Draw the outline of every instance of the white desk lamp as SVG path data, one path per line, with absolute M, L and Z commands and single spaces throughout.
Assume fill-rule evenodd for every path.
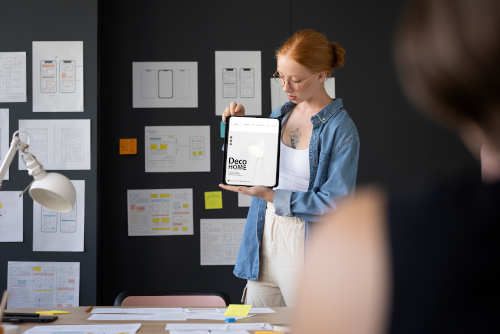
M 56 173 L 47 173 L 44 169 L 42 164 L 37 160 L 35 156 L 28 152 L 30 141 L 29 134 L 24 131 L 16 131 L 13 135 L 11 146 L 0 168 L 0 189 L 4 177 L 18 150 L 22 152 L 22 159 L 28 169 L 28 174 L 33 176 L 34 180 L 24 190 L 19 196 L 20 196 L 30 188 L 29 193 L 33 200 L 45 207 L 54 211 L 63 212 L 70 212 L 74 207 L 76 200 L 76 191 L 71 181 L 66 176 Z M 26 133 L 28 144 L 23 143 L 17 135 L 21 132 Z
M 264 139 L 260 139 L 252 143 L 248 148 L 249 152 L 255 157 L 257 158 L 251 183 L 253 183 L 253 181 L 255 174 L 257 163 L 260 159 L 261 163 L 261 168 L 262 174 L 264 178 L 265 183 L 267 183 L 265 176 L 265 170 L 263 162 L 263 158 L 265 153 L 265 148 L 266 148 Z M 261 176 L 261 180 L 262 182 L 262 178 Z

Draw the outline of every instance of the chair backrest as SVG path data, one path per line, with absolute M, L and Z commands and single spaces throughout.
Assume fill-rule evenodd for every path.
M 115 301 L 115 306 L 151 306 L 174 307 L 225 307 L 231 303 L 231 301 L 228 295 L 222 292 L 214 292 L 174 291 L 127 291 L 119 294 Z

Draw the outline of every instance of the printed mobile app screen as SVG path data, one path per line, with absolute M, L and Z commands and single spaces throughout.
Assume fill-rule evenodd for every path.
M 262 185 L 270 187 L 276 186 L 277 182 L 278 155 L 279 139 L 279 120 L 275 119 L 269 119 L 238 117 L 231 117 L 229 120 L 229 130 L 227 136 L 227 158 L 225 162 L 225 180 L 227 184 L 234 185 L 245 185 L 249 186 Z

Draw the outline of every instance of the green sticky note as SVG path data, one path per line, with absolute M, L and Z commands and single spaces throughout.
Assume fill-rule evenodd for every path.
M 252 306 L 253 305 L 244 305 L 234 304 L 230 304 L 227 309 L 224 315 L 227 316 L 247 316 Z
M 208 209 L 221 209 L 223 208 L 222 201 L 222 192 L 220 191 L 216 191 L 214 192 L 205 192 L 205 208 Z
M 222 121 L 221 120 L 220 127 L 220 138 L 225 138 L 225 133 L 226 123 Z

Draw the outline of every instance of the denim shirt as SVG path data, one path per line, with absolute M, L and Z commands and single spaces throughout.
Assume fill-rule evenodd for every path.
M 360 143 L 356 127 L 344 108 L 341 99 L 336 99 L 310 119 L 313 126 L 309 147 L 310 177 L 308 191 L 304 192 L 279 189 L 275 190 L 273 199 L 276 215 L 291 217 L 297 217 L 306 221 L 305 232 L 306 246 L 312 223 L 319 221 L 322 215 L 336 209 L 338 201 L 342 198 L 353 195 L 356 181 Z M 255 197 L 252 198 L 235 267 L 233 272 L 235 276 L 250 280 L 257 280 L 259 271 L 259 249 L 262 240 L 266 207 L 266 200 Z M 293 102 L 289 101 L 272 112 L 271 117 L 280 119 L 283 125 L 295 106 Z

